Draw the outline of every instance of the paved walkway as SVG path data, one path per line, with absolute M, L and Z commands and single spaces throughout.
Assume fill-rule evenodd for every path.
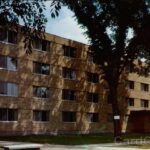
M 53 145 L 49 145 L 45 144 L 42 148 L 41 150 L 70 150 L 68 149 L 73 150 L 139 150 L 141 149 L 131 148 L 127 148 L 113 147 L 109 147 L 98 145 L 89 145 L 75 146 L 67 146 Z
M 60 145 L 44 144 L 43 143 L 43 148 L 42 146 L 41 150 L 141 150 L 143 149 L 133 148 L 128 148 L 116 147 L 120 145 L 116 144 L 98 144 L 86 145 L 72 146 Z M 11 145 L 26 144 L 28 143 L 18 142 L 12 142 L 4 141 L 0 141 L 0 147 L 4 146 L 5 145 Z M 0 150 L 2 150 L 1 147 Z

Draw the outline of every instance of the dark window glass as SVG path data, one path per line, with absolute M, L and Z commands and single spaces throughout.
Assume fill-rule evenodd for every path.
M 18 119 L 18 111 L 16 109 L 12 109 L 0 108 L 0 121 L 17 121 Z
M 18 95 L 18 85 L 14 83 L 0 82 L 0 95 L 9 96 L 17 97 Z
M 87 93 L 87 101 L 90 102 L 98 103 L 99 95 L 96 93 Z
M 64 56 L 75 58 L 76 56 L 76 48 L 68 46 L 63 45 L 65 46 L 63 46 L 64 52 Z
M 5 69 L 15 71 L 17 70 L 17 59 L 12 57 L 6 56 L 4 56 L 0 55 L 0 69 Z
M 134 89 L 134 81 L 128 81 L 128 85 L 127 85 L 129 89 Z
M 98 122 L 98 113 L 87 113 L 87 121 L 90 122 Z
M 141 91 L 143 91 L 148 92 L 149 90 L 149 85 L 144 83 L 141 83 Z
M 147 100 L 143 100 L 142 98 L 141 103 L 141 107 L 148 108 L 149 106 L 149 101 Z
M 135 72 L 136 70 L 135 65 L 133 64 L 128 64 L 126 68 L 129 73 Z
M 50 41 L 44 40 L 38 38 L 34 38 L 33 43 L 32 44 L 34 49 L 37 49 L 43 51 L 49 51 L 50 49 Z
M 42 50 L 45 51 L 49 51 L 50 49 L 50 41 L 44 40 L 42 40 Z
M 7 32 L 6 30 L 0 29 L 0 41 L 4 41 L 7 42 L 8 41 Z
M 134 98 L 128 98 L 128 106 L 134 106 Z
M 63 77 L 67 79 L 75 80 L 76 78 L 76 74 L 75 70 L 67 68 L 64 67 L 63 70 Z
M 33 62 L 33 72 L 39 74 L 49 75 L 50 73 L 50 66 L 47 64 L 35 62 Z
M 92 53 L 88 52 L 87 55 L 87 59 L 89 63 L 94 63 L 94 57 Z
M 49 88 L 45 87 L 40 87 L 34 86 L 33 89 L 33 95 L 34 97 L 43 98 L 48 98 L 49 96 Z
M 9 31 L 1 29 L 0 30 L 0 41 L 2 41 L 15 44 L 17 43 L 17 33 L 14 31 L 10 31 L 9 29 Z
M 8 120 L 11 121 L 16 121 L 17 119 L 17 110 L 13 109 L 8 109 Z
M 149 69 L 147 68 L 142 68 L 141 71 L 142 71 L 142 75 L 147 76 L 149 75 Z
M 17 33 L 13 31 L 8 31 L 8 41 L 9 43 L 13 43 L 16 44 L 17 42 L 17 35 L 16 37 Z
M 63 122 L 76 122 L 76 112 L 73 112 L 65 111 L 63 112 L 62 113 L 62 118 Z
M 34 49 L 42 50 L 42 40 L 38 39 L 39 38 L 34 38 L 34 39 L 32 44 Z
M 36 121 L 49 121 L 49 112 L 48 111 L 34 110 L 33 113 L 33 120 Z
M 75 100 L 76 98 L 76 92 L 73 90 L 63 89 L 62 94 L 62 99 L 67 100 Z
M 88 82 L 97 83 L 99 82 L 99 75 L 95 73 L 87 73 L 87 80 Z

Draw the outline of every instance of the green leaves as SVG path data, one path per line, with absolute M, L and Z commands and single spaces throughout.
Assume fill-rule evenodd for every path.
M 0 0 L 0 17 L 1 23 L 0 21 L 0 26 L 15 30 L 18 30 L 18 25 L 20 20 L 23 21 L 24 25 L 21 30 L 22 34 L 24 34 L 25 38 L 25 48 L 26 52 L 31 52 L 32 47 L 31 46 L 31 41 L 30 35 L 32 38 L 33 34 L 35 36 L 39 36 L 41 35 L 40 31 L 41 32 L 45 31 L 45 25 L 47 21 L 47 19 L 44 14 L 43 11 L 45 10 L 45 6 L 44 1 L 46 0 L 31 0 L 33 1 L 27 0 Z M 34 31 L 37 30 L 37 32 Z M 31 29 L 32 27 L 32 31 Z
M 53 0 L 52 1 L 50 7 L 50 9 L 51 17 L 54 18 L 58 16 L 59 14 L 60 8 L 61 10 L 61 5 L 62 5 L 61 1 Z

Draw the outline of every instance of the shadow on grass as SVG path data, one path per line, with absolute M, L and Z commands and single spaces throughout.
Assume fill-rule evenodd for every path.
M 113 142 L 113 135 L 60 135 L 56 136 L 40 135 L 34 135 L 30 136 L 9 136 L 0 137 L 0 140 L 3 141 L 13 141 L 26 142 L 43 143 L 52 144 L 69 145 L 77 145 L 92 144 L 109 143 Z
M 55 136 L 45 135 L 40 135 L 16 136 L 0 136 L 0 141 L 10 141 L 27 142 L 40 143 L 45 144 L 43 143 L 51 144 L 68 145 L 76 145 L 93 144 L 111 143 L 113 143 L 113 134 L 98 134 L 94 135 L 59 135 Z M 146 137 L 150 137 L 150 134 L 124 134 L 123 137 L 123 141 L 125 141 L 131 139 L 139 139 L 143 138 L 144 139 Z

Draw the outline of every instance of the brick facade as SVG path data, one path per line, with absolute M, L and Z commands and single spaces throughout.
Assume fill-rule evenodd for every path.
M 99 74 L 100 71 L 98 66 L 88 60 L 88 46 L 78 42 L 66 39 L 50 34 L 46 34 L 46 40 L 50 41 L 50 46 L 48 51 L 44 51 L 33 49 L 32 54 L 27 55 L 24 49 L 23 37 L 19 36 L 17 44 L 5 42 L 0 42 L 0 56 L 7 56 L 17 58 L 17 67 L 16 71 L 12 71 L 5 68 L 0 68 L 0 82 L 11 83 L 17 84 L 18 92 L 17 96 L 13 96 L 0 94 L 0 114 L 1 116 L 3 110 L 7 115 L 8 120 L 0 116 L 0 133 L 4 135 L 9 134 L 48 134 L 71 133 L 88 133 L 109 132 L 113 132 L 113 124 L 112 119 L 111 104 L 108 104 L 107 97 L 108 93 L 100 79 L 100 75 L 98 78 L 98 83 L 92 83 L 87 80 L 87 73 Z M 123 118 L 123 131 L 129 131 L 133 128 L 127 125 L 128 116 L 132 110 L 149 110 L 150 106 L 147 108 L 141 108 L 141 99 L 145 99 L 150 100 L 149 92 L 145 92 L 141 91 L 140 84 L 143 83 L 150 84 L 150 78 L 143 77 L 136 74 L 129 74 L 128 79 L 135 82 L 134 90 L 129 90 L 129 97 L 134 98 L 134 106 L 128 108 L 126 114 Z M 50 67 L 50 71 L 49 75 L 38 74 L 33 72 L 33 62 L 36 62 L 49 65 Z M 48 98 L 33 97 L 33 87 L 47 87 L 49 94 Z M 43 121 L 35 121 L 33 115 L 33 111 L 46 111 L 48 119 Z M 62 99 L 62 95 L 63 89 L 67 89 L 75 91 L 75 100 L 66 100 Z M 68 57 L 64 56 L 64 45 L 75 48 L 76 49 L 75 58 Z M 63 68 L 66 68 L 74 70 L 76 75 L 73 79 L 63 78 Z M 75 121 L 63 121 L 63 112 L 75 112 Z M 98 102 L 91 102 L 87 101 L 87 93 L 98 93 Z M 9 120 L 9 110 L 6 113 L 6 109 L 11 109 L 17 110 L 17 120 Z M 95 116 L 90 114 L 96 112 Z M 72 116 L 69 113 L 69 120 Z M 40 115 L 45 115 L 44 113 L 40 113 Z M 92 119 L 94 121 L 88 121 Z

